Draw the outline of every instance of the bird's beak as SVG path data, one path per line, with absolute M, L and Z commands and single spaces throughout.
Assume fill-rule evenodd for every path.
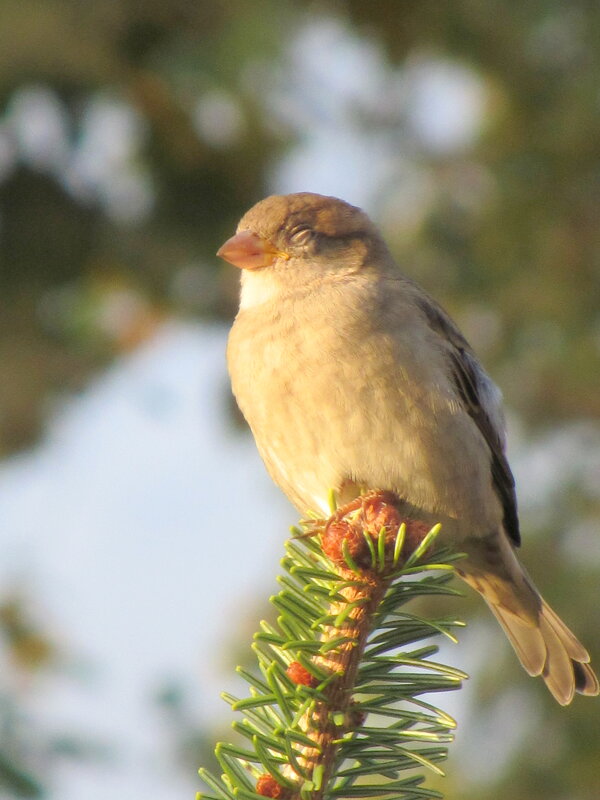
M 287 254 L 280 252 L 267 240 L 248 230 L 239 232 L 225 242 L 217 252 L 217 256 L 242 269 L 254 270 L 271 265 L 279 257 L 288 258 Z

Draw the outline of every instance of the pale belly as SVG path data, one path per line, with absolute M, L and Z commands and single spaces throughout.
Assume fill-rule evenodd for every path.
M 301 330 L 281 322 L 278 329 L 247 336 L 243 320 L 238 320 L 230 338 L 229 355 L 234 392 L 271 476 L 303 514 L 310 509 L 327 515 L 330 488 L 347 495 L 366 489 L 391 489 L 407 502 L 407 511 L 433 522 L 440 521 L 453 529 L 453 536 L 479 535 L 496 528 L 502 516 L 491 482 L 488 450 L 475 426 L 457 402 L 451 387 L 440 382 L 433 365 L 420 360 L 414 342 L 404 343 L 376 335 L 350 340 L 343 333 L 323 340 L 302 335 Z

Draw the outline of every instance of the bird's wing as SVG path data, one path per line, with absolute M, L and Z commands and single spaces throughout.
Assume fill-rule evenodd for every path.
M 419 297 L 417 301 L 427 320 L 429 325 L 442 339 L 447 353 L 450 365 L 450 372 L 465 410 L 473 420 L 491 451 L 491 466 L 493 486 L 502 504 L 504 515 L 504 527 L 512 542 L 517 546 L 521 543 L 514 478 L 505 454 L 504 420 L 501 405 L 501 394 L 479 364 L 469 345 L 458 329 L 442 308 L 429 297 Z

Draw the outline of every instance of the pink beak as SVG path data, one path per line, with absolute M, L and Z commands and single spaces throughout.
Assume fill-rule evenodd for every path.
M 269 266 L 279 256 L 283 255 L 276 250 L 269 241 L 262 238 L 256 234 L 246 230 L 236 234 L 225 242 L 217 252 L 218 256 L 239 268 L 251 270 Z

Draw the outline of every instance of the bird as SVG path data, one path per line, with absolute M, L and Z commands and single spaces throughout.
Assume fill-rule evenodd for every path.
M 331 489 L 346 503 L 368 490 L 391 491 L 399 498 L 403 514 L 430 524 L 440 523 L 446 542 L 466 555 L 455 569 L 460 577 L 480 593 L 505 632 L 523 667 L 531 676 L 541 676 L 559 705 L 568 705 L 576 693 L 595 697 L 600 690 L 587 650 L 542 597 L 515 553 L 521 541 L 514 479 L 507 459 L 502 397 L 461 332 L 443 308 L 414 281 L 402 273 L 374 222 L 360 209 L 338 198 L 307 192 L 271 196 L 259 201 L 241 218 L 236 233 L 223 244 L 216 255 L 241 269 L 240 305 L 228 338 L 227 359 L 234 397 L 251 430 L 268 473 L 300 512 L 328 513 Z

